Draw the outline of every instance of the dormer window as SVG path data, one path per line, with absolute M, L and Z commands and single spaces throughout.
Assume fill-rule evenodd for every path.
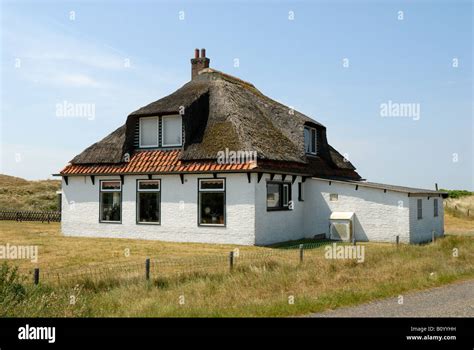
M 142 148 L 177 147 L 182 146 L 182 119 L 181 115 L 165 115 L 167 116 L 155 117 L 142 117 L 139 119 L 138 146 Z
M 144 148 L 151 147 L 159 147 L 158 139 L 158 135 L 159 121 L 158 117 L 142 117 L 139 121 L 139 146 Z
M 304 129 L 304 137 L 305 149 L 305 153 L 313 155 L 317 155 L 317 130 L 314 128 L 310 128 L 312 127 L 305 126 Z
M 165 147 L 182 146 L 182 119 L 180 115 L 170 115 L 168 116 L 162 116 L 162 146 Z

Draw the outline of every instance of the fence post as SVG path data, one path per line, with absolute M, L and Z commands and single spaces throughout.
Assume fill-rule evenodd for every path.
M 34 284 L 37 285 L 39 284 L 39 268 L 35 268 L 34 271 Z
M 303 261 L 304 253 L 304 246 L 305 245 L 301 244 L 299 246 L 299 255 L 300 263 L 304 262 Z
M 149 280 L 150 278 L 150 258 L 146 258 L 145 265 L 145 274 L 146 280 Z
M 229 254 L 229 268 L 231 272 L 233 270 L 234 262 L 234 251 L 231 251 Z
M 396 245 L 398 249 L 399 246 L 399 235 L 397 235 L 396 238 Z
M 436 242 L 435 241 L 435 232 L 436 231 L 432 230 L 432 243 Z

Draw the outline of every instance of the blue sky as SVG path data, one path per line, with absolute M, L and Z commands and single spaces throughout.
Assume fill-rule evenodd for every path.
M 190 79 L 190 59 L 195 48 L 205 47 L 213 67 L 251 82 L 265 94 L 312 117 L 327 127 L 329 142 L 351 160 L 363 177 L 371 181 L 430 188 L 437 182 L 441 187 L 474 189 L 472 53 L 472 3 L 468 1 L 393 1 L 239 1 L 227 2 L 195 1 L 191 2 L 139 1 L 1 1 L 1 173 L 33 179 L 47 178 L 56 173 L 74 156 L 124 123 L 129 113 L 176 90 Z M 55 106 L 65 102 L 94 104 L 95 118 L 59 118 Z M 420 109 L 420 117 L 381 117 L 380 107 L 387 102 L 416 104 Z

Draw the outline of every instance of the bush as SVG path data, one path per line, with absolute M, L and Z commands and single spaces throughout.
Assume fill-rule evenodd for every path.
M 450 190 L 442 189 L 439 191 L 447 192 L 449 198 L 458 198 L 466 196 L 469 196 L 473 194 L 474 193 L 466 190 Z
M 18 272 L 16 267 L 11 267 L 5 261 L 0 267 L 0 316 L 6 316 L 2 314 L 11 307 L 19 303 L 25 298 L 26 292 L 25 288 L 22 283 L 22 279 Z

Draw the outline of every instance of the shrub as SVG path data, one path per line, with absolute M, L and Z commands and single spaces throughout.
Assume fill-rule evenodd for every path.
M 12 267 L 5 262 L 0 266 L 0 316 L 4 316 L 2 310 L 6 310 L 22 301 L 25 297 L 26 293 L 25 287 L 22 285 L 23 280 L 19 274 L 16 267 Z
M 442 189 L 439 191 L 447 192 L 449 198 L 458 198 L 466 196 L 469 196 L 473 194 L 474 193 L 466 190 L 450 190 Z

